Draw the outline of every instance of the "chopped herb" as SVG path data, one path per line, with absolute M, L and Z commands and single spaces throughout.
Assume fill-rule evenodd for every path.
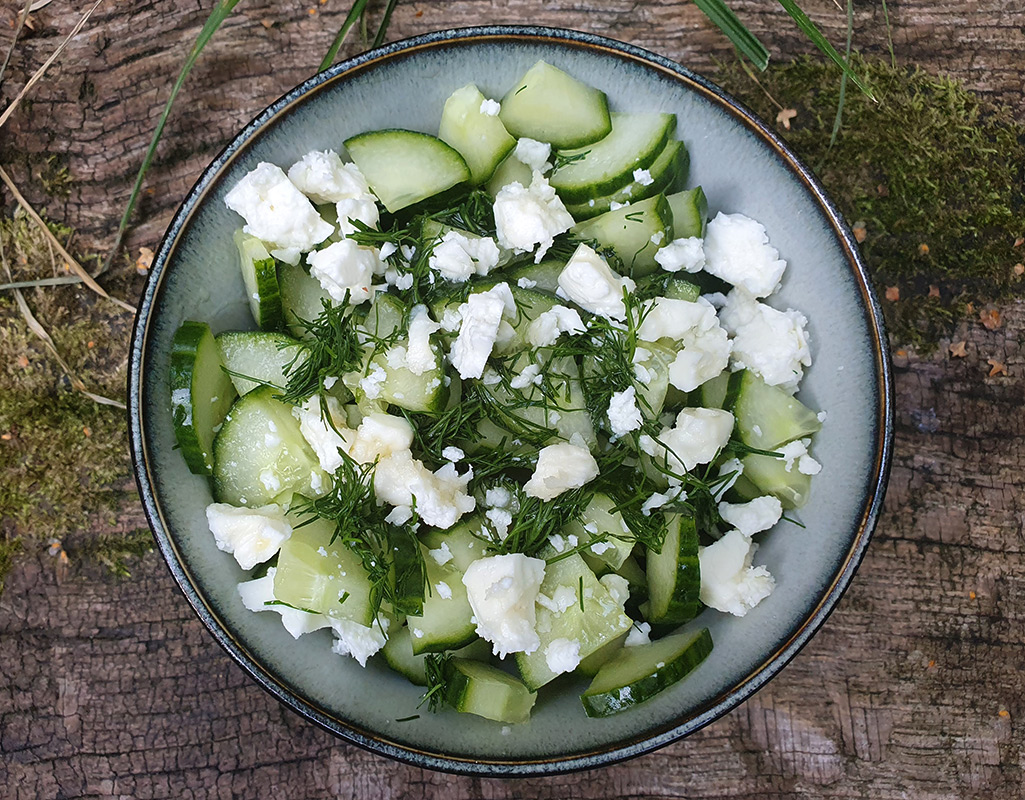
M 264 606 L 283 606 L 295 610 L 311 614 L 319 614 L 320 612 L 311 609 L 295 606 L 284 601 L 278 600 L 264 601 Z
M 553 172 L 557 171 L 571 164 L 579 162 L 589 154 L 590 150 L 579 153 L 567 154 L 556 152 L 553 161 Z
M 420 699 L 417 709 L 427 703 L 429 712 L 436 712 L 443 702 L 447 687 L 446 668 L 451 656 L 446 653 L 430 653 L 425 657 L 424 666 L 427 683 L 427 689 Z

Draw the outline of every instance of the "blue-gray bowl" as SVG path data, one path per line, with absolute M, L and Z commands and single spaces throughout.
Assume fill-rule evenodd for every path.
M 139 310 L 131 350 L 130 419 L 135 472 L 149 522 L 174 578 L 212 635 L 259 684 L 292 709 L 350 742 L 420 766 L 478 775 L 550 774 L 604 765 L 661 747 L 706 725 L 742 702 L 782 669 L 823 623 L 854 575 L 882 504 L 891 451 L 893 395 L 881 315 L 851 233 L 815 177 L 768 127 L 713 85 L 674 62 L 627 44 L 571 31 L 526 27 L 488 27 L 429 34 L 374 50 L 315 76 L 274 103 L 245 128 L 203 174 L 178 211 L 159 249 Z M 207 480 L 191 475 L 175 446 L 169 401 L 168 368 L 172 336 L 183 319 L 209 320 L 216 331 L 251 325 L 230 236 L 238 221 L 222 202 L 228 187 L 262 160 L 286 166 L 311 149 L 341 148 L 342 139 L 361 131 L 396 126 L 435 132 L 447 94 L 471 80 L 496 97 L 540 57 L 606 92 L 614 109 L 674 111 L 692 163 L 689 185 L 703 185 L 712 211 L 742 212 L 761 221 L 789 266 L 779 301 L 802 310 L 809 319 L 814 358 L 801 392 L 806 402 L 829 413 L 814 449 L 824 467 L 800 516 L 805 528 L 785 524 L 766 539 L 758 554 L 779 583 L 772 596 L 741 620 L 707 610 L 698 621 L 711 629 L 716 650 L 688 679 L 634 710 L 601 721 L 586 718 L 577 695 L 585 684 L 566 679 L 543 692 L 529 725 L 503 726 L 453 712 L 415 714 L 420 690 L 372 661 L 368 669 L 331 653 L 326 630 L 293 641 L 273 614 L 252 614 L 242 606 L 235 585 L 246 577 L 230 556 L 216 549 L 203 512 L 211 497 Z

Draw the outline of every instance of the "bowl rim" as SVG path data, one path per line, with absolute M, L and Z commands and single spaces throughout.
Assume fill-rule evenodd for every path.
M 231 140 L 203 172 L 182 203 L 162 239 L 141 298 L 132 332 L 128 393 L 129 436 L 134 473 L 147 520 L 169 570 L 198 617 L 220 645 L 257 684 L 295 712 L 351 744 L 415 766 L 464 775 L 491 777 L 520 777 L 562 774 L 611 764 L 656 750 L 699 730 L 738 706 L 779 673 L 814 635 L 838 603 L 863 558 L 882 507 L 892 457 L 894 398 L 887 339 L 882 314 L 852 233 L 816 177 L 773 130 L 719 87 L 665 56 L 602 36 L 562 28 L 516 25 L 499 25 L 458 28 L 423 34 L 382 46 L 337 64 L 301 83 L 265 108 Z M 820 206 L 841 246 L 861 295 L 863 312 L 871 335 L 875 373 L 880 390 L 876 411 L 877 438 L 871 478 L 854 539 L 827 588 L 809 613 L 791 630 L 786 640 L 744 679 L 673 722 L 589 751 L 553 757 L 475 759 L 438 753 L 406 745 L 342 719 L 304 698 L 264 667 L 247 646 L 232 635 L 194 583 L 165 524 L 161 507 L 154 490 L 146 438 L 144 373 L 151 321 L 166 283 L 167 266 L 190 219 L 218 177 L 272 120 L 324 89 L 348 77 L 423 50 L 448 45 L 470 46 L 483 42 L 533 40 L 581 50 L 597 51 L 651 68 L 699 93 L 768 145 Z

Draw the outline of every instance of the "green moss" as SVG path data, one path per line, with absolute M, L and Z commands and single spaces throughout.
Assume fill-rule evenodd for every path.
M 789 130 L 776 126 L 802 159 L 815 170 L 849 222 L 864 227 L 863 253 L 880 295 L 892 336 L 899 343 L 923 346 L 934 345 L 970 307 L 1020 294 L 1025 282 L 1013 269 L 1025 256 L 1013 243 L 1025 230 L 1025 129 L 1005 110 L 995 108 L 954 81 L 932 76 L 918 69 L 895 69 L 884 63 L 859 63 L 859 73 L 867 76 L 880 102 L 875 104 L 848 86 L 842 126 L 834 146 L 829 147 L 840 83 L 834 68 L 808 58 L 790 64 L 774 65 L 760 78 L 764 92 L 739 67 L 724 67 L 719 78 L 727 89 L 769 122 L 776 119 L 778 108 L 765 96 L 767 91 L 780 105 L 797 111 Z M 900 300 L 883 299 L 887 288 L 898 287 Z
M 10 540 L 4 539 L 0 541 L 0 594 L 2 594 L 6 577 L 10 570 L 13 564 L 15 555 L 20 551 L 21 547 L 20 540 L 16 539 Z
M 148 529 L 136 529 L 126 534 L 114 535 L 102 535 L 89 538 L 79 546 L 68 546 L 67 552 L 70 558 L 91 559 L 105 566 L 111 573 L 120 577 L 129 577 L 131 573 L 128 567 L 129 559 L 140 558 L 153 551 L 153 537 Z

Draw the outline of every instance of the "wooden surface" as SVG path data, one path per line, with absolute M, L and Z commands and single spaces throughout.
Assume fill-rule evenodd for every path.
M 45 548 L 32 548 L 17 561 L 0 602 L 0 797 L 489 798 L 779 798 L 1018 798 L 1025 780 L 1025 636 L 1025 503 L 1022 499 L 1025 435 L 1023 420 L 1025 308 L 1005 307 L 1000 329 L 964 324 L 967 357 L 954 360 L 943 348 L 931 356 L 897 355 L 895 368 L 898 403 L 896 453 L 884 517 L 853 585 L 819 635 L 775 681 L 734 712 L 681 743 L 616 767 L 558 778 L 505 782 L 456 778 L 403 766 L 341 743 L 290 713 L 253 685 L 202 629 L 156 554 L 134 563 L 131 579 L 116 579 L 97 564 L 75 562 L 60 582 Z M 138 164 L 172 81 L 211 4 L 207 0 L 107 1 L 0 135 L 0 160 L 33 200 L 78 230 L 81 249 L 100 249 L 110 242 Z M 170 120 L 129 245 L 154 247 L 180 198 L 219 148 L 259 109 L 314 71 L 349 4 L 336 0 L 306 6 L 283 0 L 245 1 L 199 62 Z M 395 13 L 390 39 L 458 25 L 527 21 L 604 33 L 666 54 L 707 73 L 731 48 L 690 3 L 617 0 L 416 3 L 401 1 Z M 890 0 L 898 60 L 957 77 L 1025 117 L 1022 70 L 1025 20 L 1023 0 Z M 36 14 L 37 30 L 18 45 L 1 93 L 8 101 L 73 25 L 80 5 L 57 0 Z M 748 0 L 731 4 L 780 58 L 809 49 L 772 2 Z M 33 177 L 51 153 L 68 166 L 74 182 L 66 202 L 47 200 Z M 857 3 L 857 42 L 868 53 L 884 52 L 881 3 Z M 843 15 L 827 0 L 804 4 L 835 42 L 842 38 Z M 127 531 L 146 524 L 129 491 L 116 530 Z M 8 0 L 0 14 L 0 47 L 6 50 L 18 1 Z M 1008 374 L 988 377 L 990 357 L 1006 364 Z M 97 534 L 93 531 L 69 531 L 65 544 Z

